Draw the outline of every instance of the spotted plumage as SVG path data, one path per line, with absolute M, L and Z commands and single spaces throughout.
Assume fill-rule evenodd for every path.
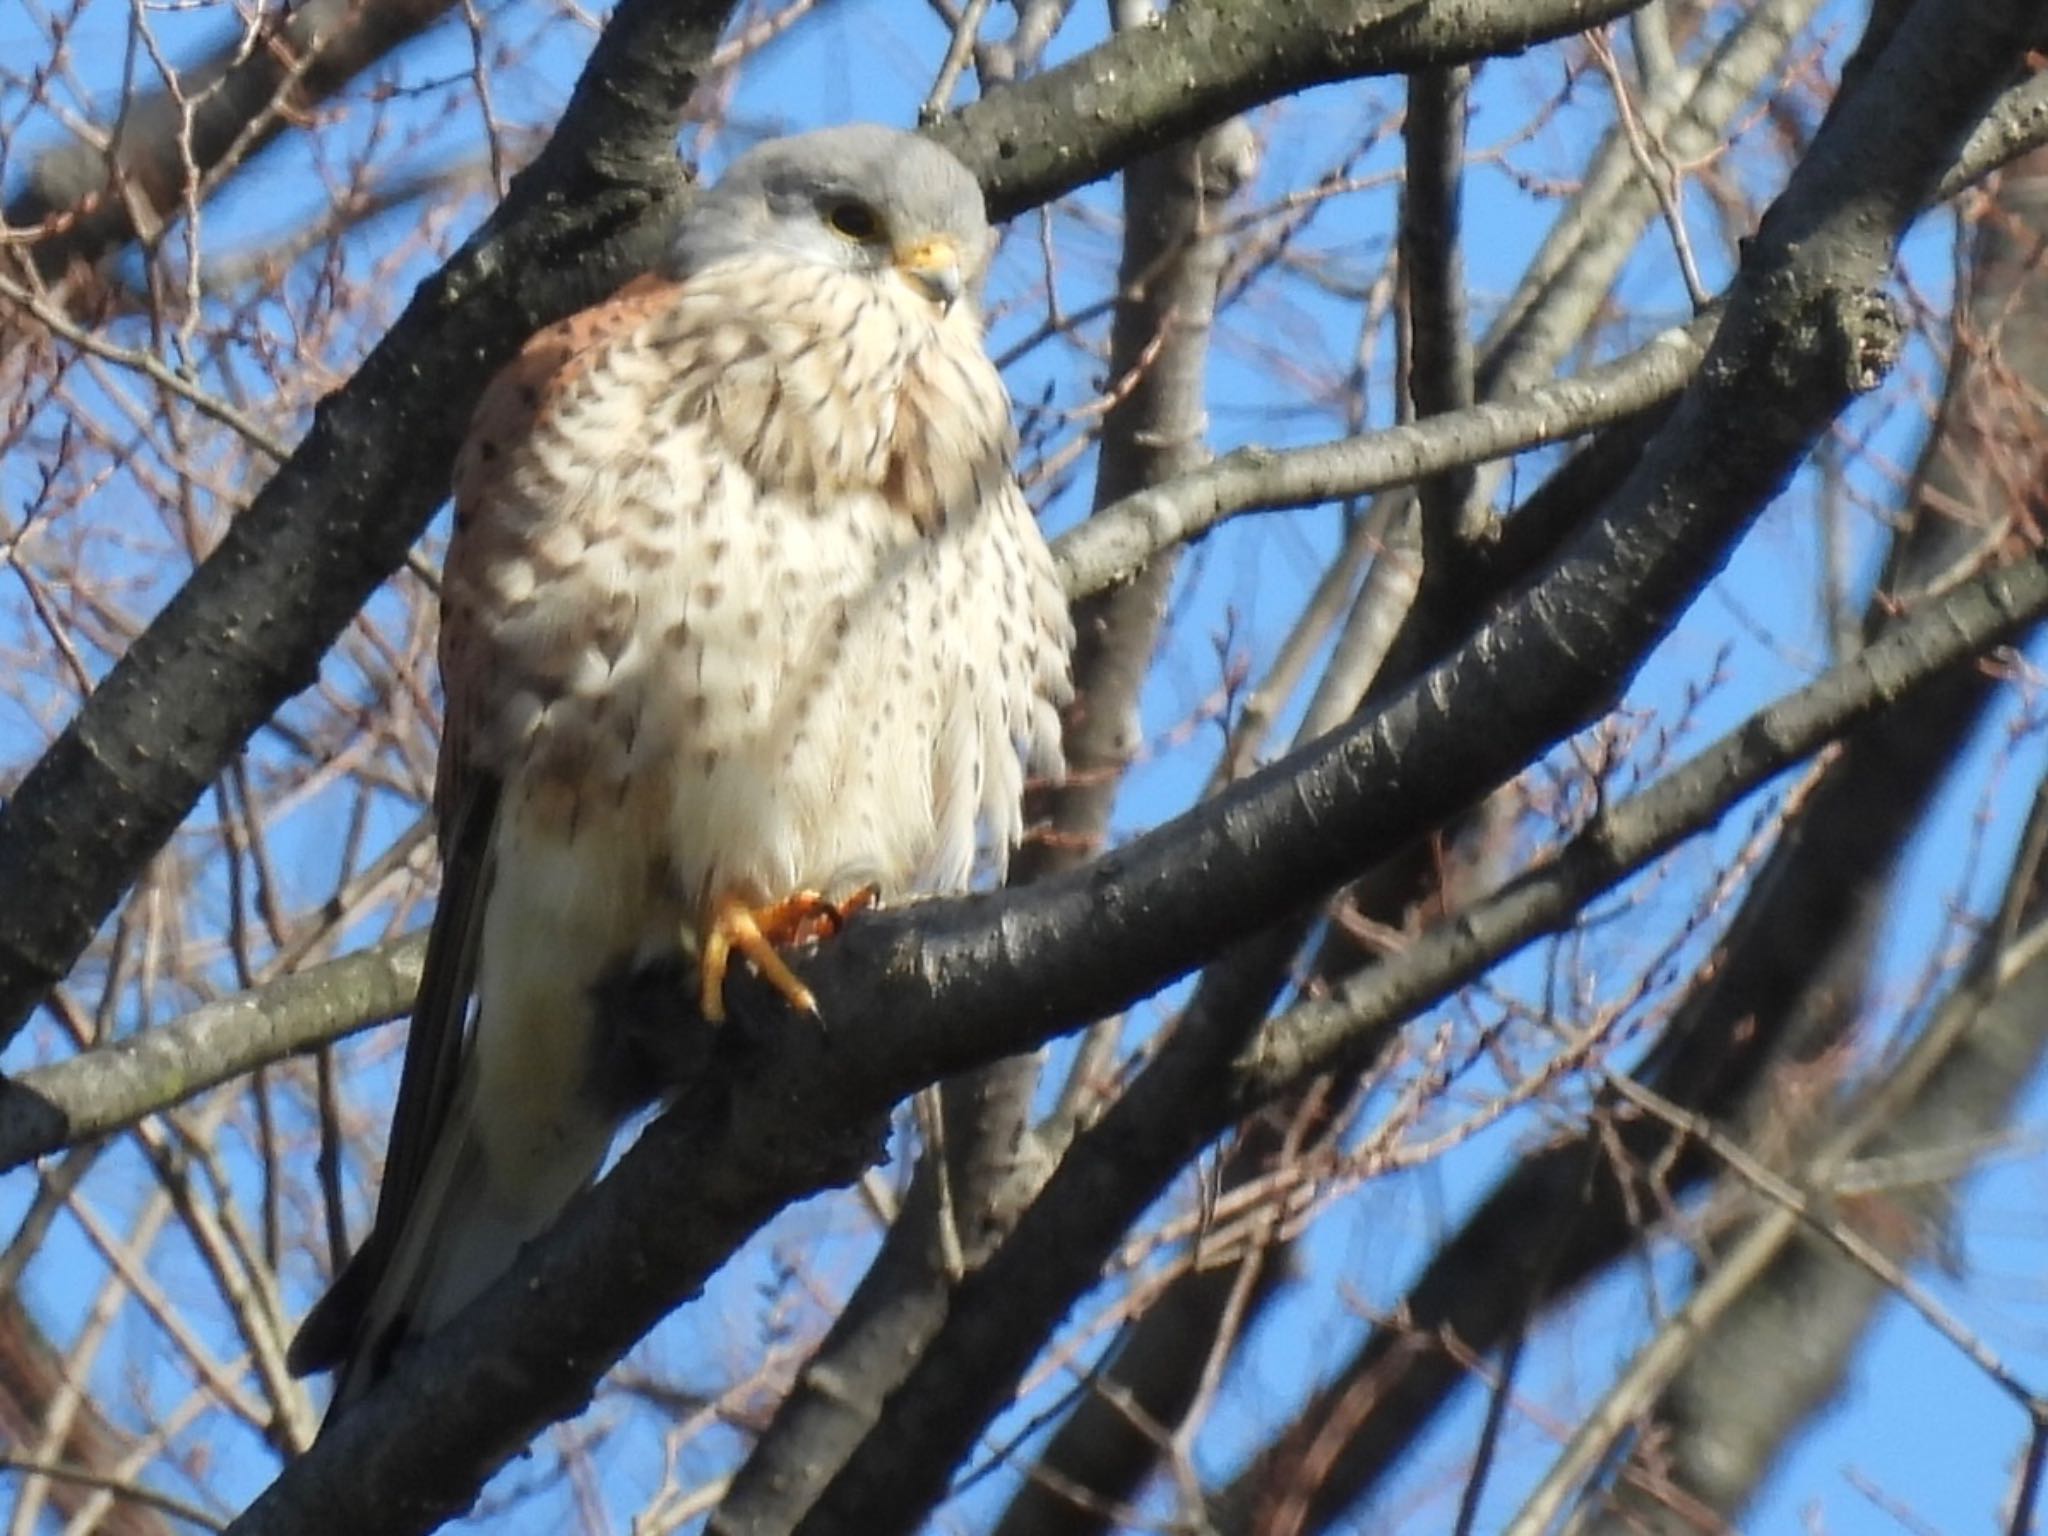
M 444 582 L 442 655 L 448 717 L 436 796 L 449 872 L 414 1027 L 376 1226 L 355 1263 L 309 1320 L 293 1352 L 302 1370 L 346 1363 L 339 1397 L 360 1391 L 404 1339 L 431 1330 L 490 1281 L 595 1170 L 614 1132 L 613 1114 L 587 1090 L 594 1029 L 589 988 L 619 965 L 681 947 L 713 956 L 704 1002 L 717 1012 L 719 966 L 729 944 L 775 975 L 780 965 L 748 931 L 791 899 L 956 890 L 1017 840 L 1024 773 L 1054 768 L 1071 630 L 1047 549 L 1015 483 L 1009 406 L 964 296 L 991 244 L 976 187 L 957 161 L 924 141 L 880 128 L 846 128 L 768 144 L 742 158 L 685 220 L 666 269 L 536 336 L 488 387 L 456 466 L 456 528 Z

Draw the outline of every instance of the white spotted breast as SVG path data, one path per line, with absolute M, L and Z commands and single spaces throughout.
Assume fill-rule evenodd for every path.
M 621 845 L 649 850 L 647 874 L 685 904 L 728 893 L 764 900 L 804 885 L 833 891 L 873 881 L 887 894 L 965 884 L 984 828 L 997 853 L 1014 841 L 1025 765 L 1054 766 L 1070 631 L 1049 556 L 1013 478 L 1008 402 L 965 311 L 944 316 L 894 280 L 757 255 L 709 267 L 680 284 L 649 281 L 624 292 L 522 373 L 517 363 L 491 387 L 458 480 L 458 530 L 449 561 L 445 642 L 452 756 L 502 776 L 522 812 L 569 831 L 601 820 Z

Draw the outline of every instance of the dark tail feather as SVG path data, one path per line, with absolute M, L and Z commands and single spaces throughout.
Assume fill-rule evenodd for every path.
M 496 781 L 476 775 L 442 833 L 443 887 L 431 930 L 394 1112 L 384 1174 L 371 1233 L 308 1314 L 286 1352 L 287 1365 L 297 1376 L 338 1369 L 341 1384 L 329 1417 L 385 1373 L 399 1330 L 386 1325 L 382 1339 L 365 1338 L 369 1316 L 440 1140 L 446 1132 L 461 1073 L 467 1011 L 490 878 L 489 857 L 498 796 Z

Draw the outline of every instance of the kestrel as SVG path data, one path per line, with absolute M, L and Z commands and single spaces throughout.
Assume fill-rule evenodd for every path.
M 1056 770 L 1071 628 L 1052 560 L 1014 477 L 1015 430 L 970 297 L 993 245 L 978 186 L 960 162 L 925 139 L 858 125 L 766 143 L 743 156 L 687 213 L 662 269 L 536 336 L 488 386 L 458 460 L 440 639 L 447 717 L 435 796 L 445 867 L 373 1231 L 293 1342 L 295 1370 L 338 1368 L 337 1403 L 359 1396 L 407 1341 L 433 1331 L 486 1286 L 599 1169 L 619 1116 L 591 1085 L 599 1034 L 591 987 L 610 971 L 681 948 L 697 958 L 704 1015 L 718 1019 L 729 958 L 740 954 L 798 1007 L 813 1002 L 774 949 L 826 928 L 841 903 L 965 888 L 984 852 L 998 861 L 1017 840 L 1025 773 Z

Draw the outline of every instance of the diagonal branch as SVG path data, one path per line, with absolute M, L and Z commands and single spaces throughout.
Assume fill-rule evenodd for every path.
M 1618 681 L 1714 568 L 1731 540 L 1777 490 L 1852 390 L 1874 384 L 1896 342 L 1896 325 L 1877 296 L 1899 236 L 2025 42 L 2027 7 L 1972 8 L 1967 30 L 1945 5 L 1922 5 L 1880 67 L 1883 86 L 1820 138 L 1754 239 L 1722 329 L 1693 386 L 1623 492 L 1524 600 L 1370 722 L 1336 738 L 1355 744 L 1414 716 L 1420 728 L 1395 777 L 1435 770 L 1412 755 L 1492 659 L 1510 656 L 1556 671 L 1531 688 L 1560 718 L 1607 667 Z M 1218 1042 L 1184 1026 L 1098 1127 L 1078 1143 L 1001 1251 L 964 1286 L 946 1329 L 890 1404 L 874 1435 L 799 1528 L 808 1536 L 904 1527 L 928 1512 L 983 1425 L 1005 1402 L 1044 1338 L 1091 1283 L 1123 1231 L 1234 1109 L 1213 1060 Z M 1494 694 L 1490 719 L 1527 748 L 1544 730 L 1519 707 L 1530 700 Z M 1191 866 L 1222 877 L 1204 895 L 1237 911 L 1228 859 L 1197 842 Z M 1315 773 L 1304 764 L 1295 788 L 1304 804 L 1330 812 Z M 1327 888 L 1321 872 L 1302 868 L 1303 887 Z M 1410 821 L 1411 832 L 1441 819 L 1431 814 Z
M 1055 542 L 1055 554 L 1070 595 L 1092 594 L 1127 578 L 1153 556 L 1242 513 L 1310 506 L 1363 495 L 1567 439 L 1639 412 L 1676 394 L 1690 377 L 1712 332 L 1712 316 L 1693 325 L 1664 332 L 1625 357 L 1511 396 L 1405 424 L 1297 449 L 1239 448 L 1211 464 L 1117 501 Z
M 794 1027 L 756 1044 L 721 1038 L 717 1064 L 522 1261 L 277 1481 L 235 1527 L 245 1533 L 420 1529 L 462 1504 L 535 1428 L 585 1402 L 598 1375 L 782 1204 L 855 1174 L 873 1152 L 877 1124 L 906 1092 L 1133 1002 L 1443 820 L 1604 707 L 1851 396 L 1883 376 L 1898 326 L 1878 294 L 1901 235 L 2018 50 L 2032 7 L 2008 0 L 1972 6 L 1973 26 L 1956 26 L 1945 4 L 1923 4 L 1884 61 L 1870 107 L 1850 110 L 1820 138 L 1754 240 L 1708 361 L 1622 491 L 1518 603 L 1384 708 L 1083 870 L 1022 891 L 952 902 L 860 923 L 802 966 L 835 1015 L 832 1033 Z M 963 1284 L 945 1329 L 803 1528 L 814 1533 L 913 1527 L 1049 1330 L 1092 1279 L 1145 1192 L 1119 1174 L 1133 1162 L 1163 1182 L 1243 1104 L 1227 1077 L 1175 1042 L 1070 1155 L 994 1260 Z M 642 1002 L 673 1029 L 673 1004 Z
M 851 1451 L 944 1318 L 957 1264 L 978 1265 L 1036 1191 L 1053 1150 L 1041 1148 L 1029 1121 L 1040 1063 L 1030 1054 L 1005 1059 L 940 1086 L 946 1135 L 925 1150 L 908 1198 L 867 1273 L 735 1478 L 708 1529 L 723 1536 L 788 1529 Z M 1235 119 L 1194 144 L 1136 162 L 1124 172 L 1125 243 L 1111 353 L 1111 376 L 1134 379 L 1105 418 L 1096 491 L 1098 506 L 1206 459 L 1204 396 L 1209 335 L 1224 252 L 1213 214 L 1250 173 L 1250 129 Z M 1081 864 L 1103 843 L 1116 793 L 1136 747 L 1138 699 L 1165 616 L 1176 562 L 1169 553 L 1122 585 L 1076 602 L 1075 698 L 1064 731 L 1069 782 L 1027 807 L 1027 822 L 1047 826 L 1013 861 L 1011 879 L 1020 885 Z M 943 1197 L 934 1171 L 941 1157 L 948 1173 Z
M 51 984 L 65 975 L 128 886 L 255 727 L 314 677 L 324 650 L 379 582 L 396 569 L 443 495 L 455 446 L 484 378 L 525 336 L 646 266 L 685 191 L 670 143 L 676 122 L 731 3 L 625 0 L 602 36 L 556 135 L 484 228 L 430 281 L 349 384 L 322 406 L 306 439 L 24 780 L 0 816 L 0 1045 L 13 1036 Z M 1322 0 L 1289 8 L 1283 25 L 1253 27 L 1227 0 L 1196 0 L 1157 28 L 1126 36 L 966 110 L 936 131 L 981 177 L 1000 216 L 1099 176 L 1141 152 L 1200 130 L 1253 102 L 1319 81 L 1519 49 L 1628 10 L 1628 0 L 1426 0 L 1366 21 L 1356 4 Z
M 253 38 L 239 36 L 181 75 L 176 94 L 164 89 L 125 106 L 113 140 L 103 149 L 73 143 L 45 155 L 3 213 L 10 231 L 43 230 L 30 236 L 31 257 L 44 280 L 54 281 L 75 265 L 91 265 L 137 235 L 137 214 L 159 221 L 178 207 L 190 192 L 191 171 L 208 181 L 257 153 L 365 69 L 426 30 L 449 9 L 453 0 L 308 0 L 279 21 L 263 23 Z M 189 161 L 181 136 L 190 109 Z
M 671 140 L 683 106 L 732 6 L 722 0 L 626 0 L 598 45 L 555 136 L 486 225 L 425 285 L 348 385 L 321 405 L 308 436 L 97 690 L 0 811 L 0 892 L 14 893 L 0 912 L 0 1040 L 11 1036 L 51 983 L 64 975 L 126 888 L 253 729 L 313 679 L 326 646 L 398 564 L 444 494 L 446 470 L 484 374 L 539 325 L 593 298 L 650 258 L 685 189 Z
M 425 947 L 424 934 L 336 959 L 224 1000 L 196 1008 L 173 1023 L 0 1081 L 0 1170 L 109 1133 L 256 1068 L 407 1012 L 417 990 Z
M 1106 170 L 1201 132 L 1248 108 L 1316 84 L 1511 54 L 1600 24 L 1634 9 L 1640 0 L 1298 0 L 1285 6 L 1248 6 L 1237 0 L 1181 0 L 1152 27 L 1125 32 L 1067 64 L 991 96 L 935 128 L 934 135 L 982 174 L 993 214 L 1002 219 L 1093 180 Z

